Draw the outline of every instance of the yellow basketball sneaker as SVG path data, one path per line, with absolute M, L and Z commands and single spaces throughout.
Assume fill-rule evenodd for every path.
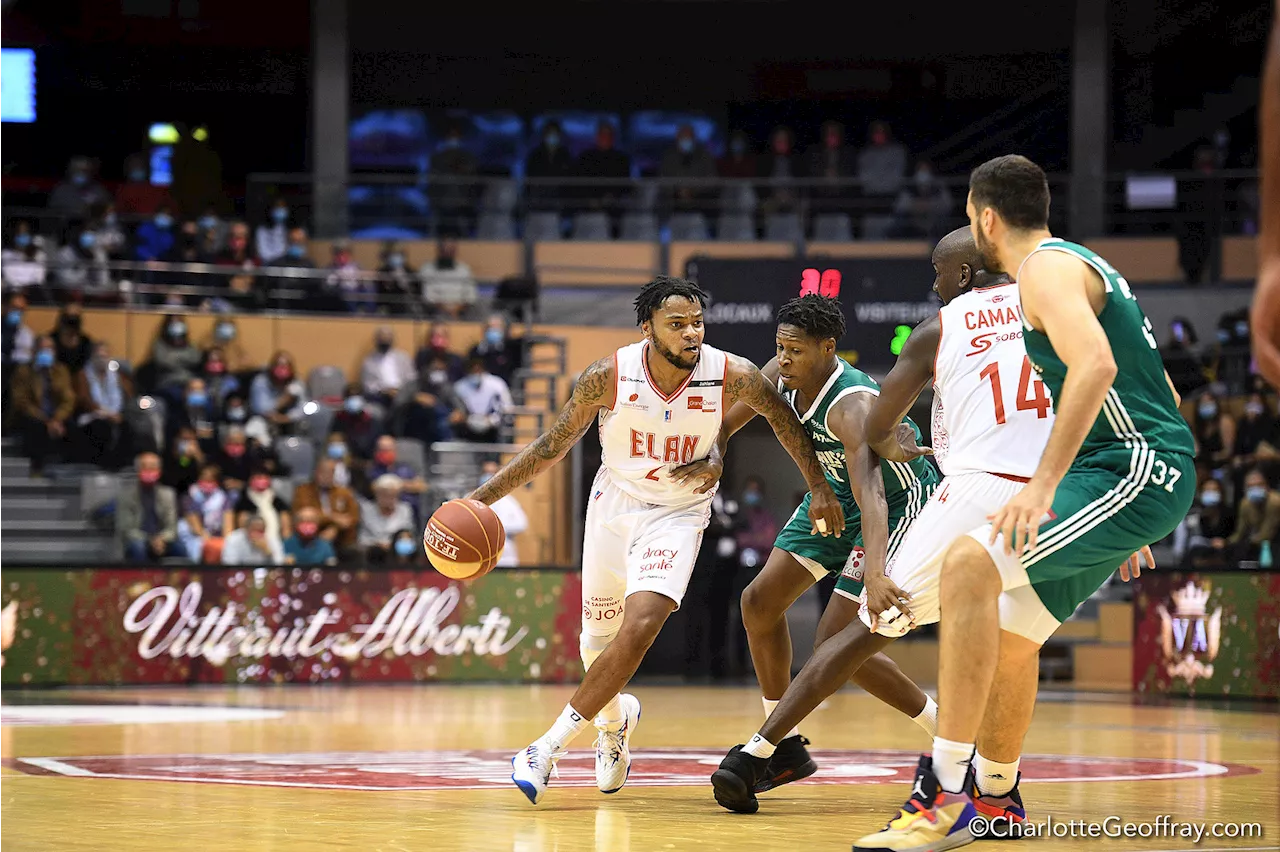
M 920 758 L 910 799 L 901 809 L 899 814 L 881 831 L 861 838 L 852 845 L 855 852 L 943 852 L 974 842 L 969 823 L 977 816 L 970 796 L 965 793 L 943 792 L 932 770 L 931 756 L 925 755 Z

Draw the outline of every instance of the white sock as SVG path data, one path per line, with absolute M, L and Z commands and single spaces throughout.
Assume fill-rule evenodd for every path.
M 1008 794 L 1016 784 L 1020 762 L 1020 757 L 1011 763 L 1001 763 L 989 760 L 978 753 L 974 755 L 973 764 L 979 792 L 984 795 L 995 796 L 1003 796 Z
M 780 700 L 773 700 L 761 697 L 764 709 L 766 720 L 771 716 L 775 708 L 780 702 Z M 787 737 L 795 736 L 799 735 L 798 726 L 794 726 L 786 736 Z
M 589 720 L 574 710 L 571 705 L 567 704 L 554 724 L 540 739 L 554 751 L 558 751 L 568 744 L 590 724 Z
M 937 731 L 938 707 L 933 698 L 926 696 L 926 704 L 922 711 L 916 716 L 912 720 L 922 728 L 931 738 L 936 737 Z
M 933 743 L 932 757 L 933 769 L 942 789 L 947 792 L 956 793 L 962 792 L 965 778 L 974 749 L 974 743 L 961 743 L 948 740 L 935 736 Z
M 624 718 L 624 712 L 621 707 L 620 694 L 614 696 L 596 716 L 594 722 L 597 727 L 607 727 L 620 725 Z
M 770 758 L 774 753 L 776 749 L 776 745 L 769 742 L 757 733 L 743 749 L 743 752 L 759 758 Z

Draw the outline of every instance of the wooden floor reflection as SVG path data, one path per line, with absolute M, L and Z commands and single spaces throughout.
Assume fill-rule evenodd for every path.
M 905 798 L 915 755 L 928 746 L 919 728 L 858 691 L 839 693 L 802 728 L 820 751 L 816 778 L 765 795 L 757 816 L 732 815 L 715 806 L 707 779 L 724 750 L 748 737 L 761 722 L 758 692 L 743 688 L 639 687 L 645 715 L 633 742 L 636 758 L 631 782 L 617 795 L 602 796 L 592 784 L 588 736 L 583 736 L 541 805 L 533 807 L 505 779 L 510 755 L 542 732 L 571 694 L 567 688 L 421 685 L 404 687 L 5 691 L 3 719 L 3 850 L 12 850 L 471 850 L 639 852 L 643 850 L 844 850 L 855 837 L 879 828 Z M 1263 837 L 1204 837 L 1198 845 L 1176 835 L 1121 839 L 1053 838 L 1053 848 L 1073 849 L 1100 842 L 1121 850 L 1274 849 L 1280 841 L 1280 738 L 1274 704 L 1230 712 L 1178 704 L 1157 708 L 1070 694 L 1043 700 L 1028 740 L 1023 791 L 1033 820 L 1153 823 L 1163 814 L 1183 823 L 1260 823 Z M 999 852 L 1033 848 L 1030 840 L 996 846 Z

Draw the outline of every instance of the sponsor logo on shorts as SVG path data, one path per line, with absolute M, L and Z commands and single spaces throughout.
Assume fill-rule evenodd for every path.
M 841 576 L 858 582 L 862 582 L 864 575 L 865 549 L 856 546 L 852 551 L 841 573 Z
M 455 560 L 459 557 L 459 548 L 453 544 L 454 538 L 433 524 L 428 524 L 424 533 L 424 542 L 427 547 L 448 559 Z
M 674 569 L 674 560 L 678 553 L 678 549 L 647 548 L 641 557 L 640 571 L 642 576 L 661 572 L 665 573 Z
M 612 621 L 622 617 L 624 609 L 623 602 L 615 597 L 591 597 L 583 601 L 583 621 Z

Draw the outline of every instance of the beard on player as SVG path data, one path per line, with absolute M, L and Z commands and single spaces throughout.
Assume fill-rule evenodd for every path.
M 696 368 L 700 354 L 702 339 L 700 334 L 695 338 L 682 334 L 674 334 L 670 343 L 664 341 L 655 328 L 651 336 L 651 344 L 654 350 L 672 365 L 681 370 L 692 370 Z
M 997 274 L 1006 272 L 1000 264 L 998 251 L 993 241 L 991 241 L 983 231 L 980 222 L 974 228 L 975 243 L 982 257 L 985 270 L 990 273 Z

